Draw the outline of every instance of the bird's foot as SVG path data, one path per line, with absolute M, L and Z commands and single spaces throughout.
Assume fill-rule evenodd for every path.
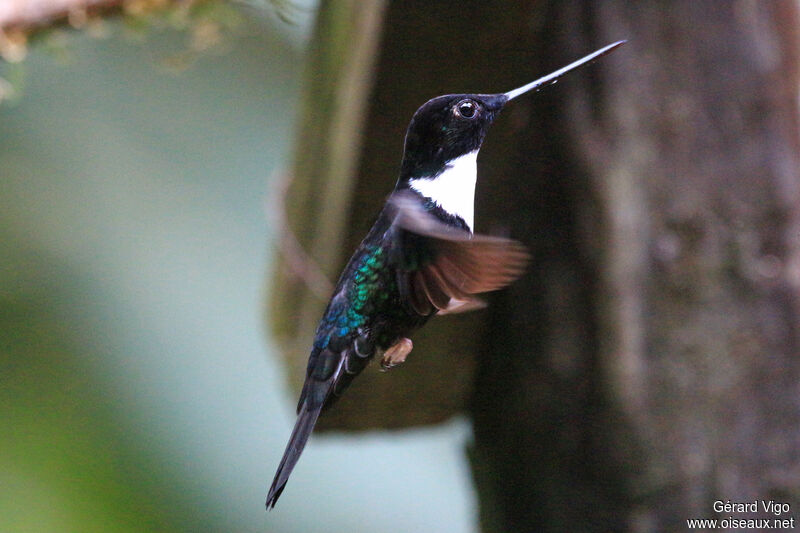
M 383 355 L 381 362 L 381 368 L 383 371 L 387 371 L 393 367 L 402 363 L 406 360 L 407 355 L 412 351 L 413 345 L 412 341 L 407 338 L 402 338 L 395 344 L 388 349 Z

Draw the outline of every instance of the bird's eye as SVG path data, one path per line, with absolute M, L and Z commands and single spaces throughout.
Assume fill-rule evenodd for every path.
M 467 99 L 465 99 L 456 104 L 455 109 L 456 114 L 461 117 L 465 118 L 470 119 L 475 117 L 477 112 L 477 107 L 474 101 Z

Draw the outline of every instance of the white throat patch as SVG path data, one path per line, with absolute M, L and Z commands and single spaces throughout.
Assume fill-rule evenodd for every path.
M 474 201 L 477 172 L 477 161 L 478 149 L 450 161 L 443 172 L 435 178 L 431 179 L 421 178 L 410 180 L 409 184 L 412 189 L 431 199 L 448 213 L 462 218 L 469 228 L 473 230 L 474 220 Z

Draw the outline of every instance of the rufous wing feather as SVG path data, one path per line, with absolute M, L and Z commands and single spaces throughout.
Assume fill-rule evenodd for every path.
M 404 238 L 404 232 L 410 232 L 418 242 L 425 247 L 424 260 L 419 261 L 407 270 L 400 269 L 401 274 L 399 282 L 407 284 L 404 292 L 410 296 L 412 309 L 423 315 L 435 312 L 455 313 L 482 307 L 482 303 L 472 295 L 499 289 L 511 283 L 523 273 L 530 257 L 524 245 L 512 239 L 473 234 L 445 224 L 423 209 L 418 199 L 408 192 L 397 192 L 389 199 L 389 204 L 394 210 L 393 225 L 399 229 L 398 239 Z

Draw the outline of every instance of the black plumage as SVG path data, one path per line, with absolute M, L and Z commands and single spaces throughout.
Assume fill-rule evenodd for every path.
M 464 94 L 440 96 L 425 103 L 414 115 L 407 131 L 399 179 L 377 220 L 346 265 L 317 329 L 309 358 L 305 381 L 297 407 L 297 420 L 267 497 L 267 508 L 274 507 L 322 411 L 331 405 L 375 356 L 383 357 L 382 364 L 388 367 L 403 361 L 411 349 L 410 335 L 435 315 L 469 310 L 483 305 L 474 295 L 504 287 L 522 274 L 528 258 L 525 248 L 515 240 L 473 234 L 471 226 L 475 173 L 474 161 L 491 123 L 506 103 L 520 94 L 549 84 L 569 70 L 607 53 L 621 43 L 615 43 L 533 83 L 503 94 Z M 451 203 L 451 195 L 459 200 Z

